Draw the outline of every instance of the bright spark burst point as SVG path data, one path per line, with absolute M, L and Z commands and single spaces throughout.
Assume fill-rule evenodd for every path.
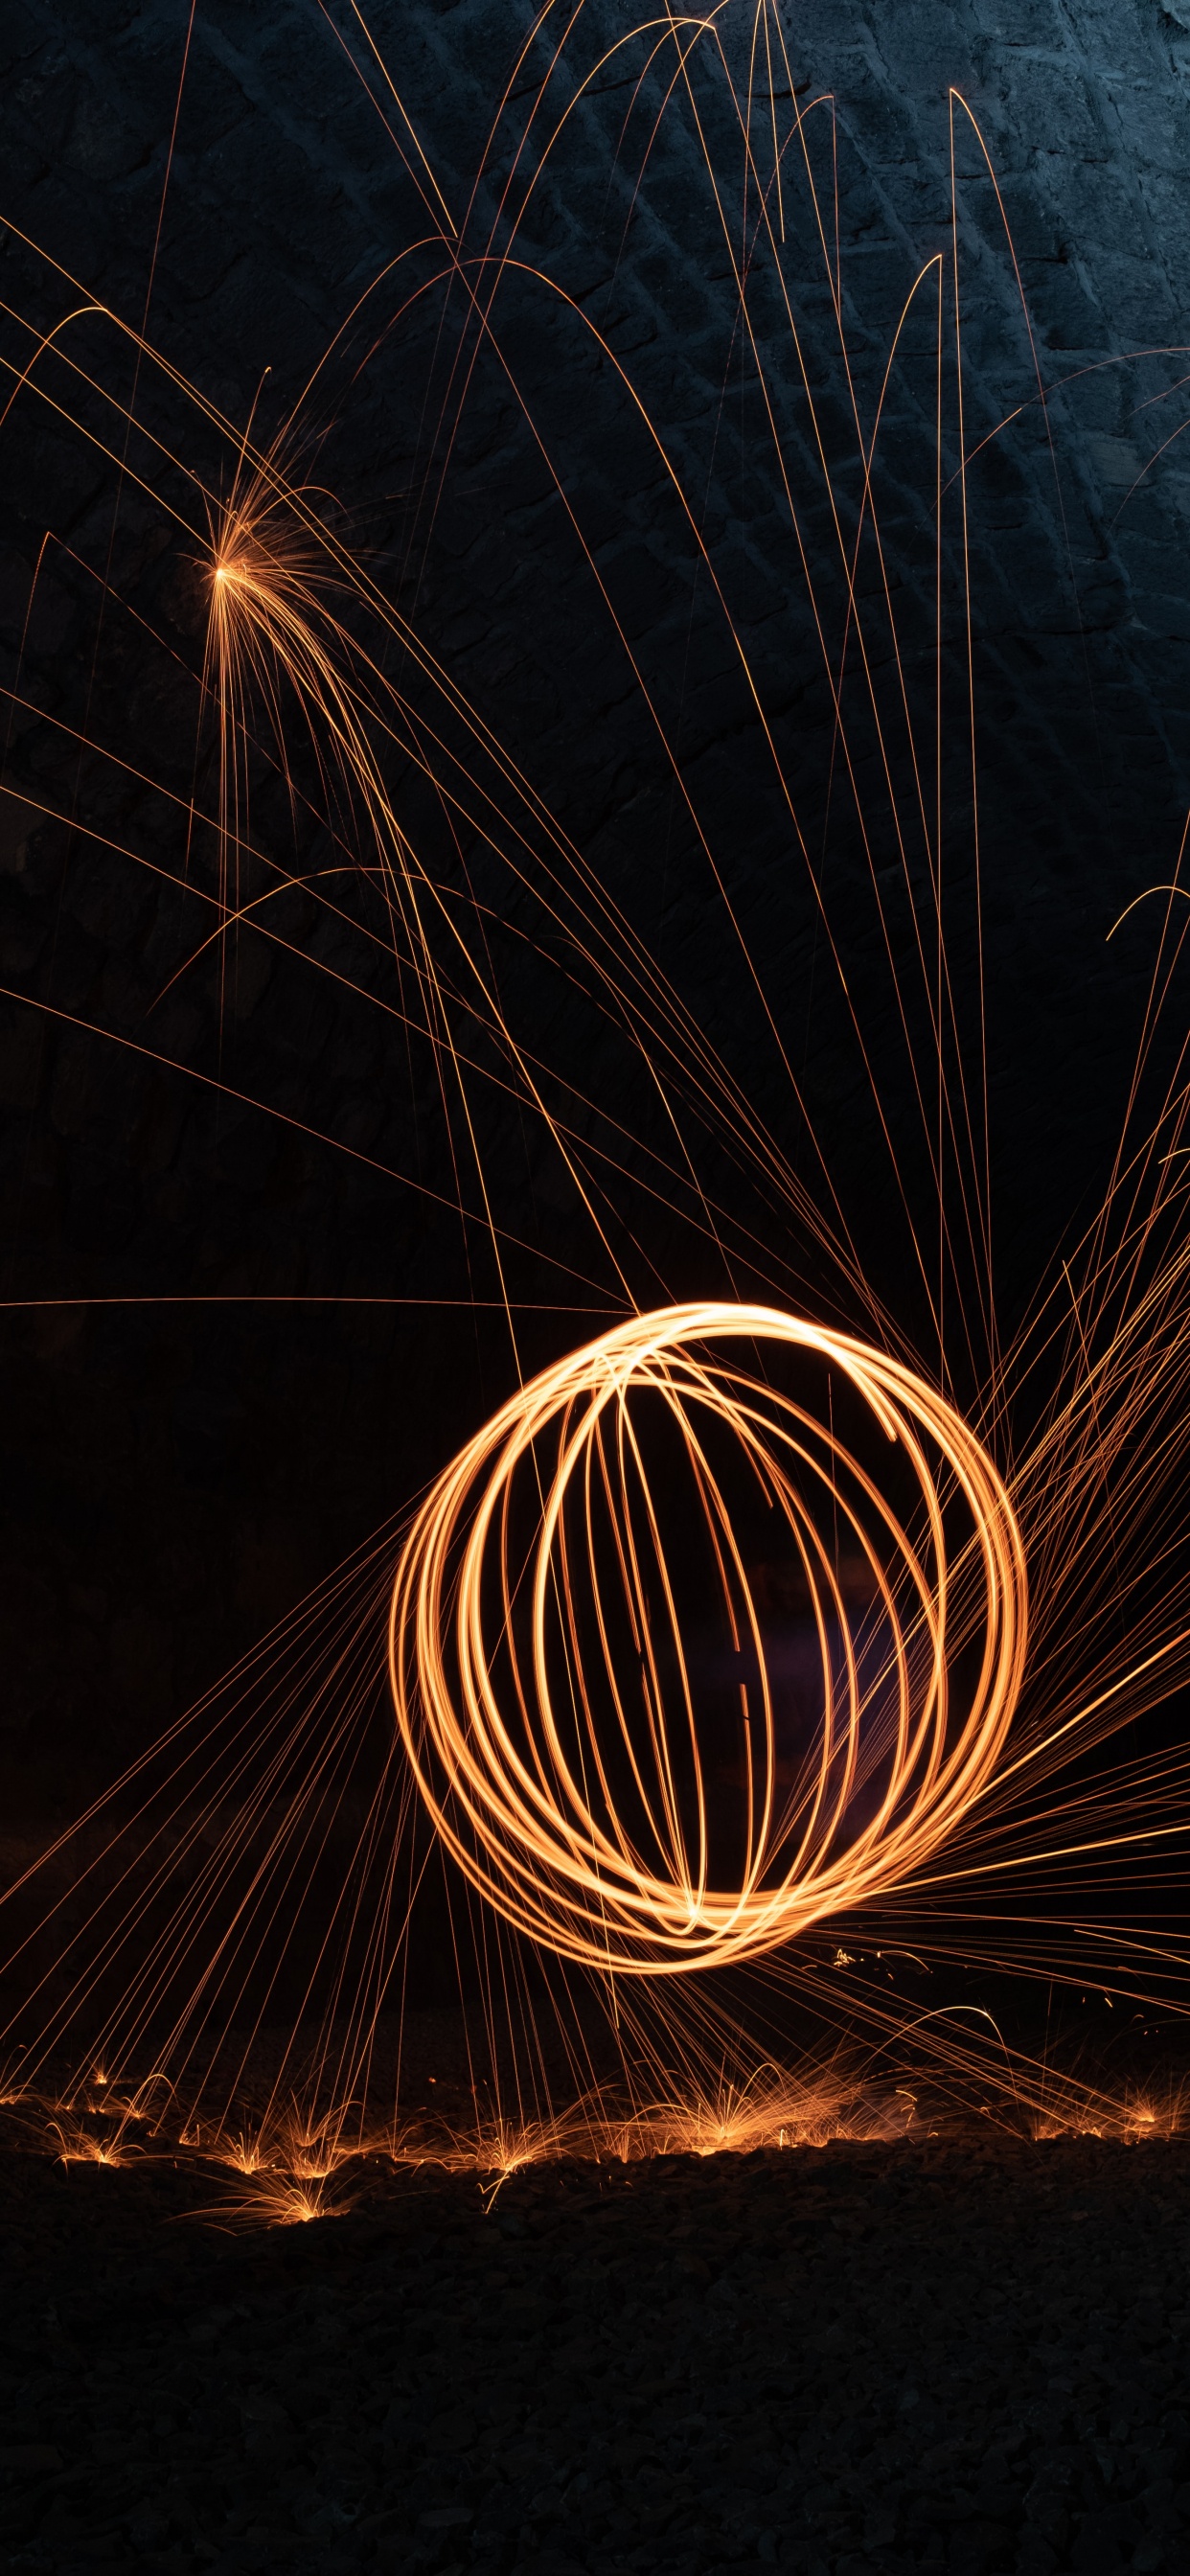
M 411 1526 L 390 1605 L 390 1675 L 397 1720 L 419 1787 L 442 1838 L 473 1883 L 516 1928 L 568 1959 L 603 1970 L 653 1977 L 752 1958 L 904 1881 L 949 1835 L 992 1779 L 1021 1685 L 1027 1627 L 1024 1547 L 1004 1484 L 980 1442 L 950 1404 L 904 1364 L 851 1337 L 764 1307 L 706 1302 L 634 1317 L 541 1374 L 505 1404 L 441 1477 Z M 799 1601 L 795 1672 L 784 1671 L 740 1521 L 740 1470 L 747 1503 L 785 1553 L 786 1587 Z M 788 1352 L 809 1363 L 817 1407 L 771 1383 Z M 906 1494 L 894 1503 L 858 1450 L 895 1454 Z M 719 1760 L 706 1750 L 705 1710 L 720 1700 Z M 834 1419 L 847 1390 L 859 1403 L 846 1440 Z M 684 1472 L 686 1510 L 675 1541 L 675 1462 Z M 736 1700 L 729 1743 L 722 1740 L 722 1704 Z M 707 1642 L 712 1618 L 727 1653 Z

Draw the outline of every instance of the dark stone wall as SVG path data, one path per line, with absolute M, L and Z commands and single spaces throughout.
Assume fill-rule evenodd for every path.
M 738 177 L 739 138 L 708 60 L 653 133 L 658 73 L 615 51 L 576 100 L 540 178 L 536 111 L 553 22 L 514 76 L 505 118 L 489 140 L 528 14 L 500 5 L 377 5 L 378 47 L 463 235 L 464 251 L 513 250 L 486 337 L 457 286 L 448 295 L 414 156 L 373 60 L 366 98 L 340 37 L 365 61 L 347 12 L 231 0 L 196 11 L 175 133 L 185 0 L 22 0 L 0 12 L 5 70 L 0 347 L 15 372 L 85 297 L 138 324 L 159 354 L 240 429 L 271 438 L 379 270 L 402 255 L 303 406 L 294 470 L 335 495 L 327 516 L 546 798 L 795 1166 L 817 1187 L 793 1069 L 874 1277 L 924 1339 L 903 1215 L 766 727 L 818 879 L 915 1206 L 928 1206 L 911 1060 L 923 1061 L 926 1005 L 914 985 L 904 1028 L 884 932 L 912 985 L 912 929 L 893 813 L 919 894 L 925 880 L 903 703 L 933 761 L 936 304 L 917 299 L 890 378 L 872 483 L 899 627 L 903 677 L 892 657 L 871 544 L 857 561 L 883 738 L 848 660 L 849 796 L 802 561 L 836 649 L 847 617 L 810 396 L 844 522 L 858 498 L 855 419 L 805 185 L 790 158 L 782 209 L 801 351 L 759 267 L 751 307 L 778 431 L 775 447 L 739 330 L 722 210 L 715 205 L 693 132 Z M 375 998 L 395 1000 L 366 889 L 341 914 L 300 891 L 208 948 L 212 838 L 188 826 L 214 779 L 196 676 L 203 662 L 202 500 L 228 489 L 235 457 L 185 387 L 84 314 L 18 392 L 0 427 L 0 642 L 11 690 L 0 813 L 5 1766 L 17 1802 L 72 1804 L 80 1786 L 148 1737 L 348 1547 L 396 1510 L 512 1381 L 498 1277 L 442 1109 L 441 1059 Z M 820 0 L 783 12 L 796 88 L 837 109 L 840 274 L 852 390 L 870 424 L 898 316 L 922 263 L 950 250 L 951 85 L 979 119 L 1010 230 L 970 124 L 956 119 L 984 964 L 999 1283 L 1008 1320 L 1102 1185 L 1135 1052 L 1154 949 L 1152 906 L 1105 936 L 1133 894 L 1171 876 L 1190 791 L 1190 580 L 1180 343 L 1190 342 L 1190 19 L 1150 0 Z M 502 998 L 524 1042 L 560 1070 L 558 1094 L 606 1184 L 606 1228 L 636 1295 L 726 1283 L 689 1200 L 660 1208 L 647 1154 L 666 1121 L 634 1051 L 478 840 L 460 839 L 395 755 L 394 796 L 435 880 L 490 905 L 490 953 Z M 478 1149 L 495 1175 L 515 1298 L 537 1308 L 608 1305 L 617 1283 L 557 1155 L 505 1095 L 478 1087 Z M 944 917 L 968 1069 L 979 1018 L 958 450 L 947 289 L 942 508 Z M 267 757 L 253 773 L 253 836 L 309 877 L 334 853 L 301 798 L 317 786 L 299 742 L 296 812 Z M 713 1186 L 759 1243 L 753 1279 L 773 1283 L 808 1257 L 715 1148 Z M 618 8 L 583 13 L 555 80 L 555 115 L 632 23 Z M 639 393 L 689 502 L 744 647 L 754 695 L 656 444 L 611 359 Z M 582 1318 L 550 1311 L 521 1324 L 524 1364 L 575 1336 Z M 436 721 L 442 702 L 407 655 L 395 671 L 417 721 Z M 712 858 L 758 966 L 767 1008 L 723 919 Z M 829 118 L 806 122 L 809 151 L 832 208 Z M 749 13 L 725 22 L 738 75 L 750 44 Z M 168 1301 L 303 1297 L 302 1307 Z

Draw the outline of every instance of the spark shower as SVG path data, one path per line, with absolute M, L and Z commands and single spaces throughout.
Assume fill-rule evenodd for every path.
M 381 1043 L 384 1092 L 416 1055 L 437 1159 L 401 1169 L 277 1097 L 246 1105 L 458 1220 L 476 1303 L 504 1317 L 506 1396 L 411 1509 L 323 1585 L 8 1889 L 13 2099 L 79 2105 L 68 2151 L 112 2153 L 133 2118 L 306 2192 L 376 2137 L 401 2141 L 402 2012 L 428 1899 L 493 2106 L 485 2148 L 497 2162 L 564 2133 L 673 2141 L 883 2119 L 906 2062 L 1044 2121 L 1131 2118 L 1095 2074 L 1061 2074 L 962 2010 L 913 2011 L 885 1974 L 839 1987 L 855 1947 L 1036 1986 L 1087 1978 L 1144 2012 L 1183 2010 L 1187 1751 L 1151 1720 L 1190 1679 L 1183 1424 L 1190 1354 L 1183 1050 L 1166 1044 L 1184 925 L 1178 852 L 1154 898 L 1151 994 L 1103 1190 L 1005 1337 L 998 1318 L 988 1002 L 969 517 L 979 471 L 1049 401 L 992 161 L 967 101 L 951 93 L 951 216 L 874 336 L 855 332 L 838 229 L 838 102 L 800 69 L 772 0 L 739 0 L 703 18 L 668 11 L 603 43 L 592 11 L 545 6 L 513 59 L 470 185 L 455 202 L 363 17 L 326 21 L 420 204 L 419 227 L 355 299 L 313 376 L 265 431 L 266 391 L 237 419 L 14 225 L 37 290 L 4 316 L 8 406 L 42 406 L 109 478 L 113 512 L 150 500 L 196 583 L 202 635 L 186 667 L 196 782 L 188 794 L 146 769 L 147 747 L 59 724 L 64 748 L 154 791 L 159 834 L 126 840 L 68 815 L 82 858 L 149 872 L 192 935 L 169 985 L 216 968 L 228 1014 L 249 937 L 333 988 Z M 498 382 L 630 691 L 710 931 L 713 1008 L 665 946 L 665 902 L 601 859 L 458 680 L 436 638 L 325 475 L 336 431 L 404 331 L 426 369 L 418 541 L 429 555 L 477 382 Z M 776 512 L 773 571 L 824 726 L 810 745 L 758 655 L 698 487 L 715 458 L 648 404 L 612 331 L 523 232 L 546 193 L 565 205 L 574 134 L 603 116 L 626 267 L 674 131 L 715 226 L 724 415 Z M 552 406 L 567 363 L 642 469 L 685 579 L 686 655 L 704 645 L 781 835 L 781 879 L 757 893 L 682 748 L 682 679 L 627 615 L 581 456 L 561 443 Z M 964 394 L 965 186 L 978 177 L 1019 338 L 1000 420 L 972 429 Z M 764 923 L 777 898 L 793 903 L 853 1075 L 846 1123 L 814 1110 Z M 221 1070 L 15 987 L 8 995 L 190 1085 L 245 1104 Z M 894 410 L 919 439 L 918 507 L 893 578 L 881 437 Z M 95 673 L 123 612 L 117 577 L 74 559 L 99 595 Z M 527 1317 L 553 1300 L 565 1346 L 526 1368 Z M 780 2076 L 769 2063 L 792 2010 L 824 2037 Z M 889 1257 L 854 1178 L 881 1166 Z M 543 1226 L 525 1172 L 546 1170 L 564 1223 Z M 826 821 L 845 808 L 846 867 L 827 868 Z M 65 550 L 47 529 L 30 602 Z M 1173 383 L 1185 353 L 1144 351 Z

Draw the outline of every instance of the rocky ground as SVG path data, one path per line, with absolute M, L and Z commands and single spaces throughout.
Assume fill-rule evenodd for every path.
M 339 2218 L 248 2233 L 199 2211 L 215 2197 L 209 2175 L 165 2161 L 113 2172 L 6 2153 L 1 2169 L 4 2286 L 0 2544 L 12 2569 L 188 2571 L 425 2571 L 425 2576 L 566 2576 L 566 2571 L 709 2571 L 775 2565 L 822 2576 L 874 2571 L 1190 2570 L 1190 2395 L 1186 2383 L 1190 2152 L 1176 2143 L 1129 2147 L 1088 2139 L 1039 2145 L 989 2137 L 603 2166 L 575 2163 L 522 2170 L 490 2196 L 471 2175 L 374 2169 L 364 2198 Z

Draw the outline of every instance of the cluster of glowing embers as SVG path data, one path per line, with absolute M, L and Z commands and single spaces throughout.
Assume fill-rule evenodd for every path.
M 161 2164 L 186 2167 L 210 2183 L 216 2196 L 191 2214 L 231 2225 L 284 2226 L 344 2215 L 376 2196 L 395 2175 L 423 2167 L 472 2176 L 489 2204 L 512 2174 L 561 2161 L 611 2168 L 651 2159 L 820 2150 L 834 2144 L 930 2147 L 947 2139 L 952 2120 L 925 2107 L 907 2087 L 877 2093 L 828 2072 L 805 2079 L 768 2067 L 749 2082 L 637 2106 L 595 2097 L 554 2115 L 494 2114 L 457 2128 L 417 2118 L 374 2123 L 340 2111 L 320 2117 L 304 2114 L 296 2100 L 239 2122 L 179 2123 L 170 2085 L 154 2076 L 133 2090 L 110 2084 L 98 2072 L 62 2101 L 13 2086 L 0 2103 L 13 2142 L 72 2166 L 125 2170 Z M 988 2142 L 1030 2139 L 1039 2145 L 1074 2136 L 1090 2136 L 1132 2146 L 1185 2134 L 1189 2110 L 1182 2088 L 1095 2094 L 1054 2076 L 1048 2101 L 1012 2120 L 1002 2104 L 984 2105 L 981 2129 Z

